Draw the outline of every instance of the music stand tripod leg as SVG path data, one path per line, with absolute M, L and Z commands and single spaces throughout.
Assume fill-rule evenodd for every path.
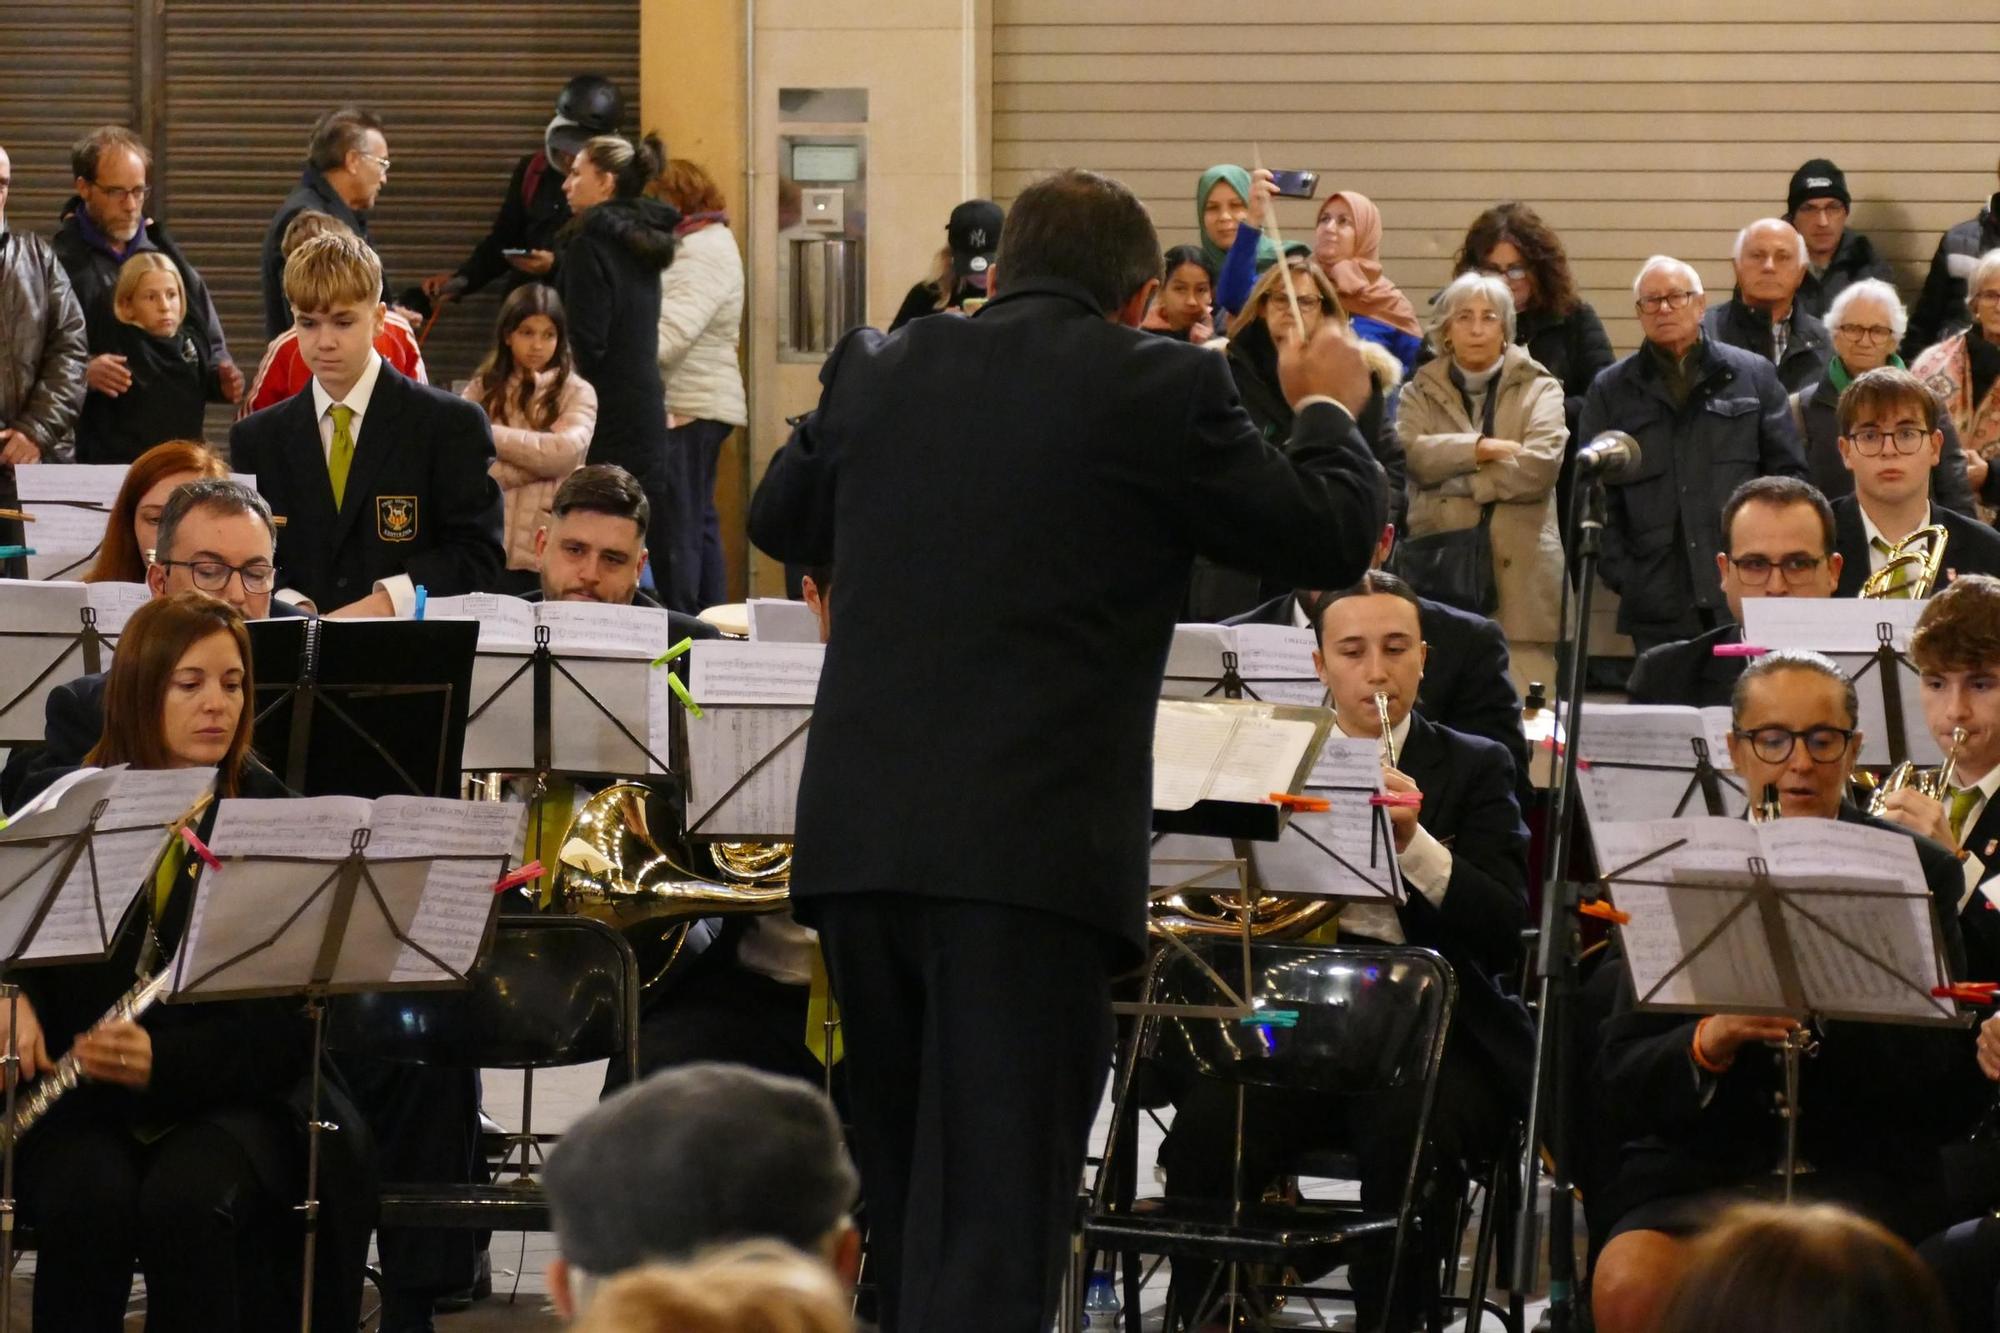
M 333 1127 L 323 1123 L 321 1117 L 322 1063 L 324 1052 L 325 999 L 323 994 L 311 993 L 308 999 L 308 1010 L 313 1024 L 313 1055 L 308 1132 L 308 1150 L 306 1196 L 299 1208 L 304 1220 L 304 1262 L 301 1291 L 301 1333 L 311 1333 L 317 1241 L 320 1202 L 317 1191 L 321 1131 Z
M 1788 1033 L 1782 1047 L 1782 1056 L 1785 1097 L 1784 1115 L 1785 1121 L 1784 1200 L 1787 1205 L 1793 1203 L 1795 1184 L 1798 1173 L 1798 1138 L 1800 1111 L 1799 1098 L 1800 1066 L 1805 1047 L 1810 1039 L 1806 1029 L 1802 1027 Z

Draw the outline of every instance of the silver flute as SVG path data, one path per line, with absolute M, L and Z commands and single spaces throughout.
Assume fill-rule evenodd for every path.
M 73 1048 L 18 1096 L 11 1124 L 0 1128 L 0 1144 L 9 1139 L 17 1141 L 62 1097 L 76 1087 L 82 1078 L 80 1062 Z M 137 1019 L 165 994 L 171 979 L 171 967 L 166 967 L 149 977 L 143 978 L 130 990 L 120 997 L 91 1030 L 116 1022 Z

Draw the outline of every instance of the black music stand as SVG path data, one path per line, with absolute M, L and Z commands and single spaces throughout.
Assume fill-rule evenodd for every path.
M 219 856 L 222 865 L 251 867 L 263 892 L 234 895 L 236 912 L 267 933 L 226 957 L 196 968 L 190 961 L 196 939 L 192 924 L 174 961 L 171 1000 L 201 1001 L 296 995 L 304 997 L 313 1030 L 306 1197 L 300 1206 L 305 1235 L 300 1330 L 310 1333 L 320 1201 L 317 1193 L 321 1133 L 332 1127 L 321 1120 L 326 999 L 332 994 L 461 987 L 491 942 L 498 897 L 489 892 L 484 930 L 470 960 L 461 968 L 450 965 L 414 939 L 398 922 L 386 899 L 382 880 L 392 880 L 391 891 L 406 895 L 413 881 L 421 897 L 430 866 L 437 862 L 493 862 L 495 885 L 504 880 L 508 854 L 452 855 L 368 858 L 369 828 L 353 829 L 348 854 L 335 862 L 313 857 Z M 281 982 L 268 973 L 231 981 L 228 974 L 278 951 L 301 932 L 313 943 L 310 963 Z M 412 950 L 436 969 L 436 975 L 415 980 L 394 976 L 401 949 Z M 216 921 L 213 874 L 202 875 L 190 920 Z M 363 945 L 373 955 L 355 961 L 350 939 L 366 928 L 377 937 Z M 309 908 L 329 895 L 332 901 L 323 916 L 308 916 Z M 381 935 L 385 934 L 400 948 L 382 957 Z
M 304 794 L 456 796 L 478 627 L 473 621 L 340 620 L 289 617 L 248 622 L 256 680 L 256 749 L 273 760 L 288 788 Z

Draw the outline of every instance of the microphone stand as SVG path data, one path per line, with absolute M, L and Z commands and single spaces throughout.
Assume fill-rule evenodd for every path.
M 1534 1289 L 1538 1250 L 1536 1202 L 1540 1144 L 1546 1142 L 1553 1162 L 1549 1224 L 1550 1305 L 1537 1333 L 1566 1333 L 1577 1326 L 1570 1112 L 1575 1073 L 1571 1056 L 1571 1008 L 1576 992 L 1577 929 L 1573 910 L 1581 895 L 1568 874 L 1574 843 L 1580 707 L 1584 695 L 1594 582 L 1601 552 L 1606 500 L 1603 480 L 1598 475 L 1578 475 L 1571 505 L 1581 514 L 1575 525 L 1578 585 L 1575 630 L 1568 638 L 1558 717 L 1562 746 L 1550 800 L 1535 973 L 1537 990 L 1537 1048 L 1520 1176 L 1522 1183 L 1510 1288 L 1520 1294 Z

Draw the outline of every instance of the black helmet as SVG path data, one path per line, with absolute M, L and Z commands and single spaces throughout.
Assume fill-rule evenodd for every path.
M 611 81 L 598 75 L 584 74 L 572 78 L 559 93 L 555 106 L 555 115 L 594 134 L 615 133 L 623 118 L 623 100 L 617 88 Z

